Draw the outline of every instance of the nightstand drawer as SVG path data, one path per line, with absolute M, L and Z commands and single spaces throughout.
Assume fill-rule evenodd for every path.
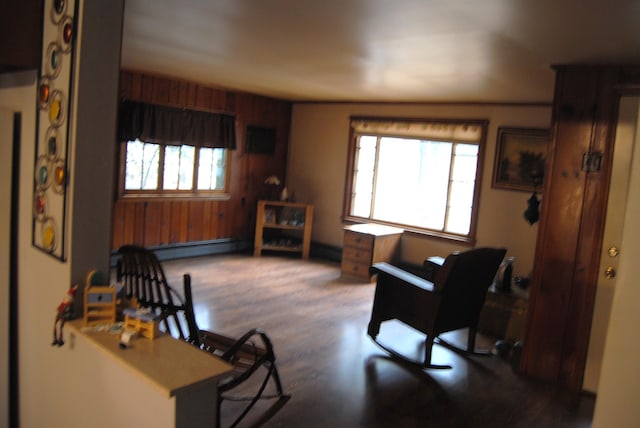
M 372 247 L 373 249 L 374 236 L 365 234 L 348 231 L 345 231 L 343 245 L 345 247 L 353 247 L 371 251 Z
M 370 280 L 369 269 L 371 265 L 367 262 L 356 262 L 349 260 L 343 258 L 341 265 L 341 270 L 343 274 L 350 275 L 362 278 L 368 281 Z
M 347 260 L 355 262 L 366 263 L 370 265 L 371 263 L 372 254 L 371 249 L 365 249 L 354 247 L 344 247 L 342 255 L 343 260 Z

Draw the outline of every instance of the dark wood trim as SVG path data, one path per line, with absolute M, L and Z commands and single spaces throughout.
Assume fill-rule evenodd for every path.
M 554 100 L 552 132 L 544 187 L 545 203 L 543 203 L 534 266 L 526 337 L 522 356 L 521 369 L 527 375 L 555 383 L 577 400 L 582 387 L 594 306 L 612 164 L 612 155 L 619 97 L 640 85 L 640 67 L 588 66 L 557 67 L 556 90 Z M 596 151 L 603 154 L 601 170 L 596 172 L 582 172 L 581 163 L 583 153 Z
M 9 269 L 9 331 L 8 356 L 9 362 L 8 395 L 9 426 L 14 427 L 20 426 L 19 419 L 19 362 L 18 297 L 19 293 L 18 286 L 19 282 L 18 269 L 18 228 L 19 211 L 20 153 L 21 127 L 21 113 L 14 113 L 14 127 L 12 158 L 12 177 L 10 205 L 11 209 L 10 216 Z

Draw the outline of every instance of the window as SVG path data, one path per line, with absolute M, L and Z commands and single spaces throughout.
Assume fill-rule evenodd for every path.
M 227 149 L 219 148 L 197 147 L 186 145 L 177 146 L 144 142 L 137 139 L 126 143 L 125 157 L 124 186 L 124 194 L 142 194 L 183 193 L 188 194 L 203 193 L 209 196 L 213 193 L 224 193 L 226 189 L 226 179 Z
M 121 143 L 121 191 L 128 196 L 134 195 L 207 197 L 228 196 L 229 159 L 230 151 L 236 149 L 235 116 L 229 115 L 146 103 L 130 100 L 123 100 L 120 105 L 118 133 Z
M 355 221 L 370 221 L 398 226 L 412 231 L 469 242 L 474 240 L 481 162 L 487 121 L 406 121 L 351 118 L 352 141 L 350 146 L 347 188 L 349 197 L 345 199 L 345 219 Z

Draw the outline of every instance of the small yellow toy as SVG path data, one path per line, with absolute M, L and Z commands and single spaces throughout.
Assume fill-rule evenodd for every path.
M 135 330 L 139 335 L 153 340 L 159 334 L 158 325 L 158 316 L 148 310 L 142 309 L 128 308 L 123 310 L 124 317 L 124 330 Z
M 116 322 L 116 292 L 115 287 L 107 285 L 99 285 L 107 282 L 106 278 L 100 272 L 93 270 L 87 275 L 84 293 L 84 326 L 91 326 L 101 324 L 112 324 Z

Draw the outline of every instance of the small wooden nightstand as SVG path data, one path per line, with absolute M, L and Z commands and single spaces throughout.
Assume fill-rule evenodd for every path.
M 343 249 L 341 267 L 342 275 L 360 278 L 370 282 L 372 278 L 369 274 L 369 269 L 372 264 L 379 262 L 391 262 L 396 258 L 403 230 L 392 227 L 374 224 L 359 224 L 344 227 Z
M 480 316 L 478 331 L 497 338 L 509 340 L 514 342 L 524 337 L 527 310 L 528 308 L 528 292 L 520 289 L 516 287 L 512 287 L 512 292 L 506 293 L 491 287 L 488 291 L 484 306 Z

